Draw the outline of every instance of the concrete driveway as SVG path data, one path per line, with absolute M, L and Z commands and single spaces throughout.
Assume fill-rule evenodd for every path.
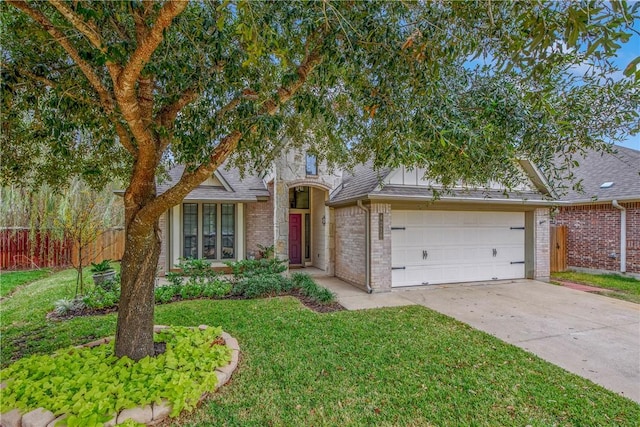
M 531 352 L 548 361 L 640 403 L 640 305 L 602 296 L 530 280 L 429 286 L 406 289 L 398 289 L 389 293 L 368 295 L 354 288 L 327 286 L 338 292 L 338 300 L 348 309 L 419 304 L 445 314 Z

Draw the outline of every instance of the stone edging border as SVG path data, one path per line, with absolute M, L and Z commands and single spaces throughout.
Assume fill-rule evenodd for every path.
M 173 408 L 164 400 L 159 404 L 154 403 L 150 405 L 122 410 L 103 425 L 107 427 L 111 427 L 123 423 L 126 419 L 131 419 L 137 422 L 149 425 L 155 425 L 166 419 Z M 63 414 L 57 418 L 51 411 L 42 408 L 38 408 L 25 414 L 21 413 L 19 409 L 14 409 L 0 415 L 0 426 L 5 427 L 54 427 L 56 423 L 67 417 Z M 227 347 L 231 348 L 231 362 L 227 365 L 216 369 L 215 371 L 218 381 L 214 392 L 227 383 L 238 365 L 240 348 L 237 339 L 223 331 L 221 335 Z M 89 348 L 108 343 L 115 337 L 107 337 L 85 344 L 77 346 L 75 348 Z M 154 325 L 154 333 L 171 327 L 164 325 Z M 202 401 L 211 392 L 204 392 L 199 400 Z M 197 329 L 202 330 L 208 329 L 208 325 L 199 325 Z M 1 383 L 0 390 L 5 388 L 7 384 Z M 64 426 L 65 422 L 59 425 Z

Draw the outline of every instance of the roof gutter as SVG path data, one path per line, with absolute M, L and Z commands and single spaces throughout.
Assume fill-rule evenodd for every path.
M 612 206 L 617 209 L 621 211 L 620 214 L 620 272 L 625 274 L 626 270 L 626 208 L 620 205 L 617 200 L 612 200 Z
M 557 200 L 510 199 L 473 198 L 457 197 L 448 197 L 446 196 L 435 199 L 430 197 L 418 196 L 392 195 L 385 195 L 369 194 L 367 195 L 354 197 L 336 202 L 329 201 L 325 202 L 325 206 L 336 207 L 352 205 L 360 200 L 369 200 L 399 202 L 447 202 L 462 203 L 485 204 L 519 205 L 530 206 L 556 206 L 569 205 L 569 202 Z
M 372 289 L 370 284 L 371 258 L 371 237 L 370 210 L 362 205 L 362 200 L 357 200 L 357 207 L 365 212 L 365 284 L 367 293 L 372 294 Z

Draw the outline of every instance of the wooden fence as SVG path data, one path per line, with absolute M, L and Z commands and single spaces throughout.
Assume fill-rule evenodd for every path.
M 78 263 L 79 250 L 70 239 L 56 239 L 44 230 L 40 230 L 33 233 L 28 229 L 0 229 L 0 270 L 28 269 L 50 267 L 67 267 Z M 104 231 L 94 242 L 83 249 L 83 262 L 86 266 L 91 262 L 99 262 L 105 259 L 120 260 L 124 252 L 124 229 L 115 228 Z
M 566 248 L 567 240 L 567 225 L 552 225 L 550 228 L 550 270 L 552 273 L 566 271 L 567 267 L 567 252 Z

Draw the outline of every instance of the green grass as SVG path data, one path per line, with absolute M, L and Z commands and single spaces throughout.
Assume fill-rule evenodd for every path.
M 542 360 L 533 355 L 431 310 L 418 306 L 319 314 L 309 310 L 292 297 L 270 299 L 213 301 L 201 300 L 176 303 L 156 307 L 156 323 L 189 326 L 202 324 L 219 325 L 239 339 L 242 354 L 240 364 L 231 381 L 193 413 L 177 420 L 176 425 L 218 426 L 307 425 L 453 426 L 464 425 L 636 425 L 640 415 L 640 405 Z M 114 334 L 115 315 L 81 318 L 60 322 L 48 322 L 42 319 L 49 308 L 29 308 L 34 305 L 46 305 L 46 293 L 53 300 L 59 295 L 56 282 L 63 287 L 73 273 L 63 272 L 25 287 L 1 307 L 3 341 L 2 362 L 6 363 L 16 351 L 25 354 L 44 352 Z M 17 306 L 18 297 L 32 288 L 41 289 L 37 294 L 25 293 L 34 303 Z M 4 345 L 7 334 L 11 345 Z M 12 322 L 4 322 L 5 313 Z
M 20 286 L 44 277 L 50 274 L 50 270 L 46 269 L 40 269 L 38 270 L 7 272 L 0 272 L 0 297 L 4 297 L 7 296 Z
M 640 280 L 629 276 L 623 276 L 616 274 L 593 274 L 577 272 L 558 272 L 552 274 L 552 279 L 564 280 L 610 290 L 615 292 L 607 292 L 606 295 L 633 302 L 640 303 Z

